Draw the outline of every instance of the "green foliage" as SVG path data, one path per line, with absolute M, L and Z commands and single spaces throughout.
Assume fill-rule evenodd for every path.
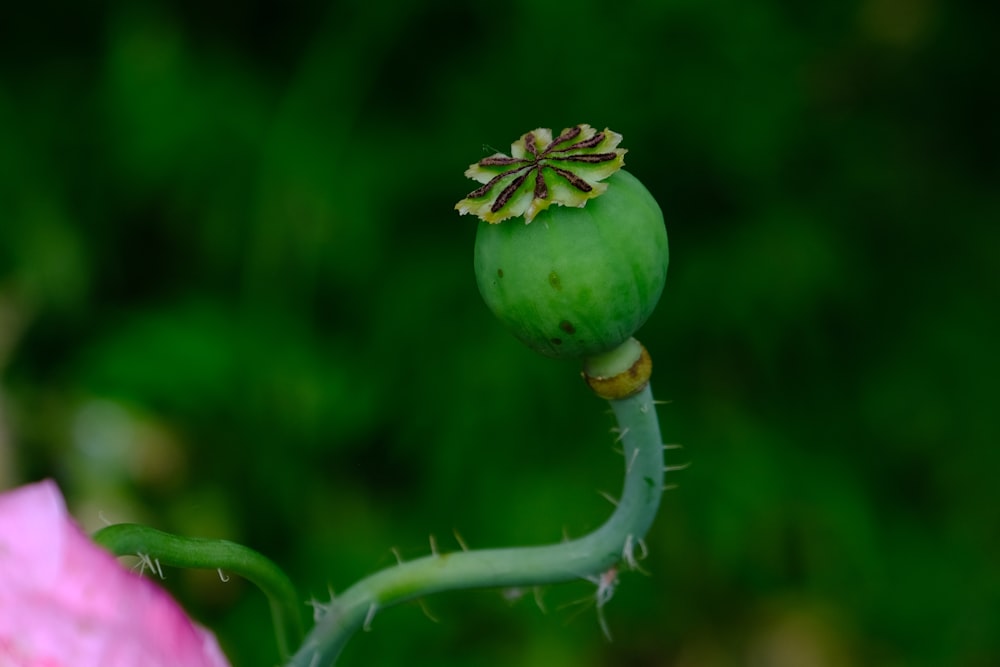
M 428 532 L 447 551 L 454 528 L 473 546 L 506 546 L 580 535 L 610 511 L 595 489 L 616 489 L 621 475 L 601 403 L 589 395 L 571 364 L 541 359 L 504 332 L 480 301 L 471 267 L 475 225 L 451 208 L 469 189 L 462 170 L 531 127 L 608 126 L 624 134 L 629 166 L 664 209 L 674 254 L 662 303 L 637 336 L 651 352 L 664 430 L 692 467 L 678 474 L 650 538 L 649 578 L 626 574 L 606 613 L 617 643 L 606 646 L 591 610 L 564 625 L 593 585 L 543 592 L 548 616 L 533 606 L 530 592 L 511 608 L 494 592 L 448 594 L 428 601 L 438 626 L 413 607 L 386 612 L 345 651 L 341 664 L 575 665 L 627 664 L 774 665 L 790 645 L 812 653 L 815 664 L 986 665 L 1000 662 L 1000 538 L 994 476 L 1000 465 L 998 387 L 1000 205 L 994 76 L 996 10 L 919 0 L 801 3 L 671 2 L 519 1 L 505 4 L 442 2 L 214 6 L 150 1 L 103 6 L 18 4 L 0 24 L 0 486 L 55 475 L 83 520 L 141 521 L 170 532 L 243 541 L 286 568 L 301 590 L 320 599 L 393 560 L 393 545 L 407 558 L 428 553 Z M 211 576 L 175 576 L 164 582 L 219 635 L 235 665 L 275 664 L 266 607 L 250 589 Z

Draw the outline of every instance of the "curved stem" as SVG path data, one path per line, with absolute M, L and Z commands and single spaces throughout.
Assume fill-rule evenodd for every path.
M 657 512 L 663 485 L 663 447 L 651 391 L 648 385 L 628 398 L 609 401 L 617 418 L 626 466 L 623 495 L 611 517 L 595 531 L 575 540 L 544 546 L 463 551 L 431 555 L 378 572 L 358 582 L 328 604 L 316 607 L 322 614 L 300 649 L 287 663 L 287 667 L 324 667 L 333 663 L 348 640 L 357 630 L 367 626 L 378 611 L 401 602 L 436 592 L 458 589 L 538 585 L 598 576 L 621 561 L 635 565 L 634 549 L 639 548 Z
M 252 549 L 226 540 L 181 537 L 141 525 L 124 523 L 107 526 L 93 534 L 92 539 L 117 556 L 134 555 L 147 556 L 161 564 L 176 567 L 218 569 L 233 572 L 258 586 L 268 597 L 275 625 L 279 649 L 283 658 L 291 654 L 290 648 L 303 638 L 303 628 L 300 610 L 302 604 L 292 582 L 275 563 Z

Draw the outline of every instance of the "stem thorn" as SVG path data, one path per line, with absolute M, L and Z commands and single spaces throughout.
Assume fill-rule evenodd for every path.
M 614 506 L 617 507 L 620 501 L 617 500 L 607 492 L 599 489 L 598 493 Z
M 457 529 L 453 529 L 453 534 L 462 551 L 468 552 L 469 548 L 467 544 L 460 534 Z
M 363 632 L 370 632 L 371 628 L 371 623 L 377 611 L 377 604 L 373 602 L 369 606 L 363 625 Z

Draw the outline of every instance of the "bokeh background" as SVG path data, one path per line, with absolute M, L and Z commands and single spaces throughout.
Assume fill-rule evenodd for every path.
M 639 334 L 656 361 L 654 381 L 666 438 L 683 445 L 670 462 L 688 463 L 649 537 L 648 575 L 627 573 L 606 612 L 615 642 L 603 640 L 585 582 L 541 591 L 546 609 L 498 591 L 454 592 L 427 600 L 435 624 L 414 604 L 387 611 L 348 645 L 340 665 L 783 667 L 1000 665 L 999 354 L 1000 222 L 996 7 L 938 0 L 562 2 L 556 0 L 266 3 L 136 2 L 53 3 L 42 0 L 0 10 L 0 488 L 54 476 L 83 525 L 97 529 L 101 517 L 248 543 L 286 567 L 306 597 L 320 598 L 395 560 L 427 553 L 429 533 L 450 550 L 455 529 L 474 547 L 540 543 L 589 531 L 611 510 L 596 490 L 618 491 L 621 460 L 612 451 L 611 418 L 582 385 L 573 364 L 539 358 L 501 330 L 479 299 L 471 272 L 474 223 L 452 209 L 473 185 L 462 176 L 466 166 L 535 127 L 609 126 L 624 135 L 628 166 L 653 192 L 665 212 L 673 255 L 661 306 Z M 165 585 L 218 634 L 235 666 L 266 667 L 278 663 L 265 602 L 256 589 L 209 573 L 168 570 Z

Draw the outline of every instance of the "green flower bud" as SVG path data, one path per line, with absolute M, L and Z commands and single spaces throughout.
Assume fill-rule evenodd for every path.
M 565 130 L 553 140 L 551 131 L 543 128 L 526 134 L 512 145 L 512 158 L 498 153 L 471 166 L 466 175 L 485 184 L 455 206 L 460 213 L 473 213 L 481 217 L 475 243 L 475 272 L 480 292 L 491 311 L 525 344 L 548 357 L 590 357 L 615 348 L 631 337 L 652 312 L 662 292 L 668 264 L 668 242 L 662 213 L 653 197 L 635 177 L 621 169 L 625 150 L 616 148 L 622 137 L 608 130 L 598 132 L 585 124 Z M 502 221 L 523 215 L 524 225 L 514 220 Z

